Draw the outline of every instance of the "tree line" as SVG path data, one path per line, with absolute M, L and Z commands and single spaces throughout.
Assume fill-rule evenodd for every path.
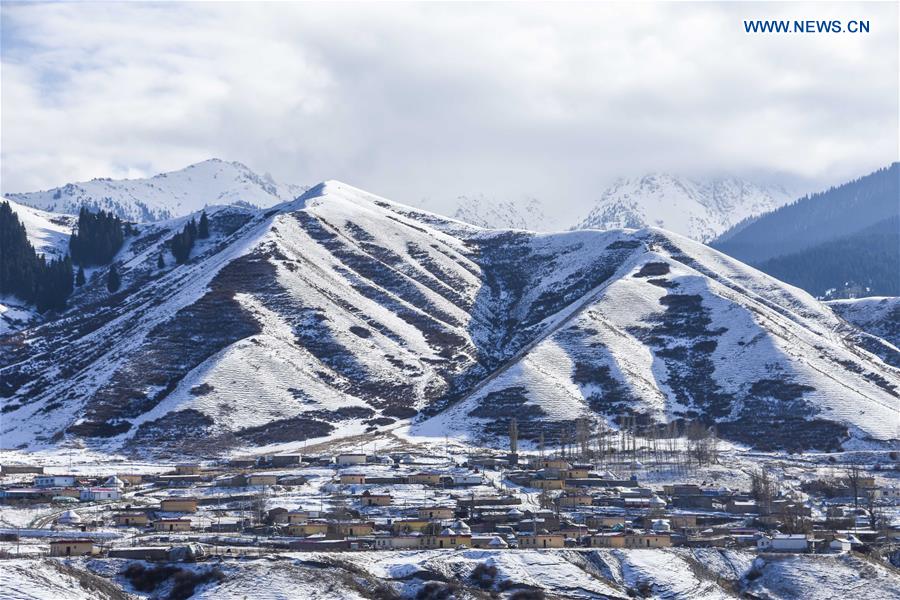
M 25 228 L 8 202 L 1 202 L 0 207 L 0 294 L 13 295 L 28 303 L 33 303 L 40 313 L 50 309 L 60 310 L 65 307 L 66 298 L 71 294 L 73 287 L 71 258 L 67 255 L 60 259 L 48 261 L 44 255 L 39 255 L 29 241 Z

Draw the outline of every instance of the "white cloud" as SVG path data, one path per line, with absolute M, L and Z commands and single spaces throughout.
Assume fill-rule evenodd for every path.
M 334 177 L 400 200 L 439 199 L 474 193 L 512 197 L 532 194 L 577 211 L 596 196 L 596 188 L 613 176 L 652 170 L 771 173 L 830 182 L 860 174 L 898 158 L 898 37 L 896 4 L 307 4 L 131 3 L 15 4 L 2 4 L 2 187 L 5 192 L 30 190 L 93 177 L 148 175 L 214 156 L 239 160 L 284 180 L 307 184 Z M 869 35 L 746 35 L 743 18 L 866 18 L 873 24 Z

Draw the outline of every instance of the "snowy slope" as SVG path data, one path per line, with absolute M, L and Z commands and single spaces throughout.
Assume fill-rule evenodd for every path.
M 241 163 L 210 159 L 173 172 L 162 173 L 146 179 L 119 180 L 95 179 L 87 182 L 73 183 L 45 191 L 9 194 L 16 202 L 51 212 L 77 214 L 81 206 L 110 211 L 125 219 L 137 222 L 148 222 L 164 220 L 198 211 L 207 205 L 238 204 L 259 207 L 266 207 L 298 197 L 306 188 L 276 182 L 268 175 L 260 176 Z
M 13 211 L 25 228 L 29 241 L 35 249 L 37 253 L 46 255 L 48 259 L 61 257 L 68 253 L 68 243 L 71 232 L 76 223 L 76 219 L 70 215 L 52 213 L 40 210 L 21 204 L 10 198 L 3 198 L 2 202 L 8 202 Z
M 513 229 L 544 232 L 560 230 L 560 224 L 554 216 L 548 213 L 543 203 L 535 198 L 525 198 L 520 201 L 509 200 L 505 201 L 487 197 L 483 196 L 461 196 L 456 199 L 454 210 L 448 212 L 453 218 L 470 224 L 489 229 Z
M 20 221 L 25 227 L 28 239 L 39 255 L 43 254 L 49 259 L 60 258 L 67 254 L 69 237 L 76 220 L 73 216 L 50 213 L 22 205 L 8 198 L 3 198 L 2 202 L 8 202 Z M 8 334 L 36 321 L 39 317 L 34 308 L 13 297 L 0 297 L 0 335 Z
M 174 267 L 164 242 L 183 225 L 184 218 L 142 226 L 115 260 L 124 280 L 122 290 L 110 299 L 101 269 L 72 297 L 73 309 L 61 319 L 0 340 L 0 390 L 4 412 L 0 437 L 5 447 L 45 445 L 76 437 L 98 445 L 189 452 L 223 452 L 234 446 L 285 443 L 387 427 L 419 414 L 411 433 L 443 437 L 446 433 L 487 439 L 505 433 L 510 416 L 517 416 L 522 439 L 534 439 L 543 429 L 551 440 L 580 416 L 611 421 L 626 412 L 661 422 L 678 417 L 717 420 L 723 437 L 775 447 L 833 447 L 849 439 L 865 441 L 895 439 L 900 371 L 855 342 L 860 333 L 810 296 L 689 239 L 657 229 L 573 232 L 554 234 L 486 230 L 374 196 L 340 182 L 326 182 L 293 201 L 265 210 L 225 206 L 210 210 L 212 237 L 197 245 L 188 264 Z M 158 254 L 166 256 L 166 267 L 156 269 Z
M 870 297 L 866 298 L 832 301 L 827 303 L 838 315 L 866 332 L 886 340 L 895 346 L 900 348 L 900 297 Z
M 660 227 L 702 242 L 707 242 L 744 220 L 776 209 L 792 199 L 792 195 L 784 188 L 777 186 L 763 186 L 733 177 L 698 180 L 667 174 L 650 174 L 634 179 L 621 178 L 605 190 L 587 217 L 573 229 L 602 229 Z

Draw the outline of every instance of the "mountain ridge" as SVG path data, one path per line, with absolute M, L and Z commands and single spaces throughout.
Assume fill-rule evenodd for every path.
M 405 423 L 421 435 L 504 436 L 508 419 L 518 417 L 522 439 L 559 439 L 578 417 L 612 422 L 631 414 L 648 424 L 686 418 L 718 423 L 722 435 L 746 444 L 829 448 L 893 439 L 900 371 L 881 360 L 896 348 L 865 347 L 856 339 L 862 334 L 804 293 L 684 237 L 657 229 L 633 231 L 574 231 L 555 234 L 486 230 L 376 196 L 331 180 L 286 203 L 262 210 L 235 205 L 208 209 L 212 238 L 199 241 L 185 265 L 175 266 L 164 245 L 188 217 L 144 225 L 115 258 L 123 289 L 111 296 L 105 289 L 102 270 L 72 297 L 73 308 L 59 319 L 0 339 L 0 372 L 4 445 L 51 445 L 73 441 L 145 452 L 219 453 L 232 448 L 361 433 Z M 163 269 L 155 267 L 160 251 L 166 258 Z
M 657 226 L 702 242 L 708 242 L 733 226 L 781 206 L 791 199 L 791 193 L 781 186 L 756 184 L 736 177 L 716 177 L 705 179 L 695 179 L 664 173 L 651 173 L 635 178 L 619 178 L 604 191 L 594 207 L 584 219 L 571 229 L 596 229 L 633 228 Z
M 12 199 L 21 204 L 50 212 L 76 214 L 83 205 L 92 210 L 106 210 L 126 220 L 137 222 L 155 222 L 182 216 L 198 211 L 208 205 L 235 204 L 266 208 L 299 196 L 307 188 L 278 183 L 268 174 L 260 176 L 240 162 L 212 158 L 175 171 L 160 173 L 148 178 L 114 180 L 107 178 L 94 179 L 86 182 L 73 183 L 43 191 L 7 194 Z

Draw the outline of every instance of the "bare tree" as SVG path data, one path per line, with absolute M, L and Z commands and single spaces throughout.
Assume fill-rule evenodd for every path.
M 846 474 L 848 485 L 853 494 L 855 511 L 858 515 L 859 503 L 859 494 L 860 480 L 862 476 L 859 467 L 856 465 L 851 465 L 847 471 Z

